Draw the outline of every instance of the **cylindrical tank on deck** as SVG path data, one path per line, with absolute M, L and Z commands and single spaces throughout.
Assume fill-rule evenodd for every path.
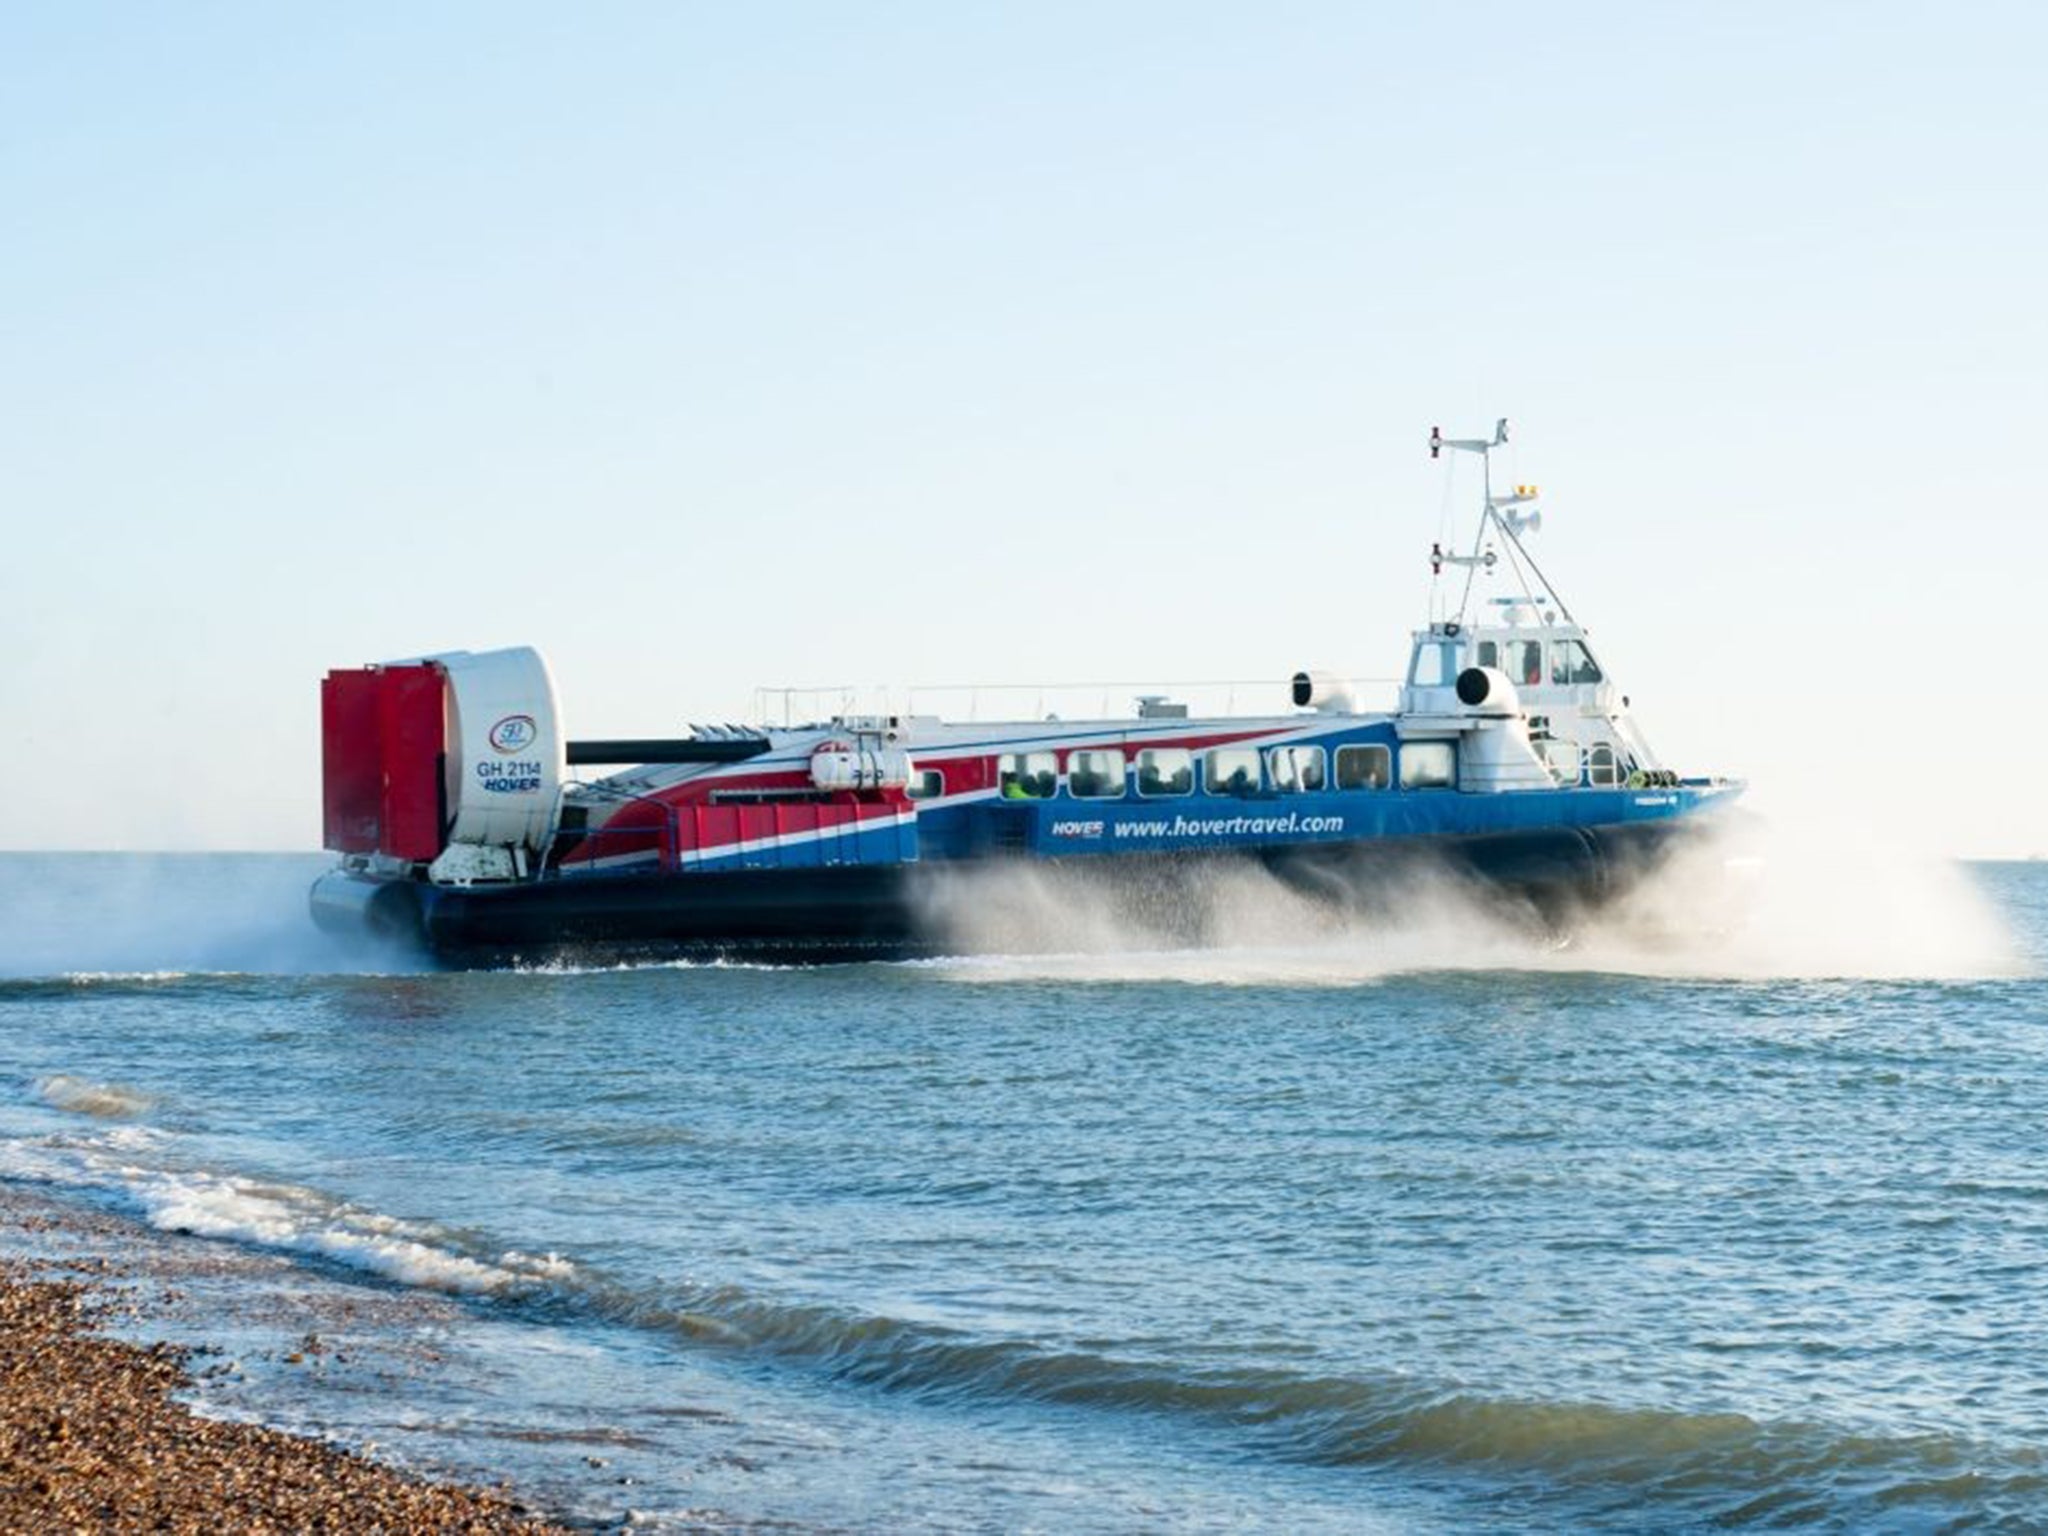
M 810 773 L 813 785 L 821 791 L 867 791 L 907 786 L 913 770 L 908 752 L 901 747 L 858 739 L 834 739 L 822 743 L 810 756 Z

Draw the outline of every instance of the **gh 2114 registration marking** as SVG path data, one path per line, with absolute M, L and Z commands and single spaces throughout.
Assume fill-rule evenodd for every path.
M 525 761 L 497 761 L 487 760 L 476 763 L 474 772 L 481 789 L 487 792 L 502 794 L 529 793 L 538 791 L 542 784 L 542 766 L 539 762 Z

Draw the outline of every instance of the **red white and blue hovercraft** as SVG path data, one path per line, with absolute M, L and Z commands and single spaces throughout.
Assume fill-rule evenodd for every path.
M 1507 438 L 1503 421 L 1490 439 L 1431 439 L 1431 449 L 1475 453 L 1487 470 L 1477 530 L 1467 553 L 1431 550 L 1443 614 L 1417 633 L 1395 712 L 1361 713 L 1346 685 L 1314 672 L 1294 676 L 1288 712 L 1198 717 L 1162 695 L 1141 695 L 1131 717 L 973 725 L 912 714 L 841 715 L 805 726 L 700 729 L 675 740 L 568 741 L 545 664 L 532 649 L 443 655 L 329 673 L 322 686 L 325 845 L 343 858 L 312 890 L 312 914 L 325 929 L 414 941 L 446 959 L 494 962 L 579 952 L 728 954 L 807 959 L 934 953 L 954 942 L 929 892 L 949 876 L 1000 860 L 1051 861 L 1063 871 L 1134 877 L 1154 905 L 1176 881 L 1189 889 L 1220 861 L 1254 860 L 1319 900 L 1368 907 L 1393 868 L 1427 861 L 1549 910 L 1619 894 L 1705 811 L 1736 798 L 1739 782 L 1677 776 L 1656 759 L 1586 635 L 1528 553 L 1533 488 L 1493 494 L 1488 454 Z M 600 765 L 624 770 L 581 781 L 571 771 Z

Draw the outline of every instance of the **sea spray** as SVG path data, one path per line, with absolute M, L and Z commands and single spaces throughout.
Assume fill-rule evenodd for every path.
M 1709 838 L 1676 849 L 1671 860 L 1637 891 L 1584 924 L 1572 958 L 1591 967 L 1659 975 L 1754 979 L 1832 978 L 1954 980 L 2019 976 L 2027 970 L 2014 937 L 1966 866 L 1855 826 L 1737 819 Z
M 1412 971 L 1525 969 L 1727 979 L 1966 979 L 2022 976 L 2027 967 L 2007 927 L 1964 865 L 1847 829 L 1779 825 L 1736 815 L 1677 844 L 1653 871 L 1608 903 L 1560 912 L 1536 910 L 1427 860 L 1404 863 L 1351 888 L 1303 886 L 1248 860 L 1221 858 L 1134 869 L 1017 862 L 943 874 L 928 885 L 928 917 L 960 955 L 1003 957 L 954 967 L 963 979 L 984 980 L 1055 974 L 1072 978 L 1335 985 Z
M 174 976 L 189 973 L 297 974 L 418 969 L 418 961 L 400 953 L 347 951 L 312 927 L 305 897 L 311 882 L 332 860 L 318 854 L 15 854 L 0 854 L 0 977 L 55 976 Z

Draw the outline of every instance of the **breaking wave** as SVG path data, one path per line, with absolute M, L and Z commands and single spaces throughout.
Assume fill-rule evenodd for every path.
M 118 1084 L 97 1082 L 69 1074 L 52 1074 L 36 1080 L 34 1086 L 38 1094 L 53 1107 L 100 1118 L 123 1119 L 143 1115 L 154 1106 L 154 1099 L 141 1091 Z
M 568 1280 L 575 1267 L 557 1255 L 482 1248 L 435 1224 L 389 1216 L 303 1186 L 211 1171 L 139 1163 L 132 1139 L 83 1144 L 55 1140 L 0 1143 L 0 1177 L 117 1197 L 137 1209 L 149 1224 L 161 1230 L 234 1241 L 338 1263 L 408 1285 L 458 1294 L 512 1294 Z

